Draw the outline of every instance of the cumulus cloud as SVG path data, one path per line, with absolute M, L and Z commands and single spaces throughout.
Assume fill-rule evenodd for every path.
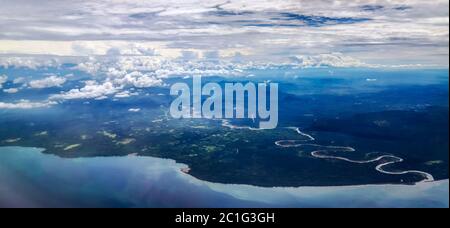
M 88 61 L 84 61 L 84 62 L 78 64 L 75 69 L 86 72 L 90 74 L 94 75 L 100 70 L 102 66 L 101 66 L 100 62 L 96 61 L 95 58 L 90 57 Z
M 162 79 L 172 76 L 196 75 L 209 76 L 232 76 L 239 72 L 239 66 L 228 61 L 212 62 L 201 59 L 188 61 L 180 60 L 167 59 L 160 56 L 122 56 L 114 59 L 104 58 L 90 58 L 85 62 L 79 64 L 76 69 L 95 75 L 103 75 L 116 83 L 123 85 L 128 85 L 140 88 L 147 87 L 162 85 Z
M 345 55 L 341 53 L 332 53 L 328 54 L 321 54 L 313 56 L 294 56 L 290 58 L 297 66 L 304 67 L 349 67 L 347 68 L 354 67 L 374 67 L 374 65 L 364 63 L 359 60 Z
M 10 103 L 0 102 L 0 109 L 26 109 L 43 108 L 47 108 L 51 106 L 56 104 L 56 102 L 32 102 L 28 100 L 21 100 L 18 102 L 14 103 Z
M 30 81 L 29 83 L 29 87 L 32 88 L 39 89 L 55 87 L 59 87 L 65 83 L 67 79 L 63 77 L 55 76 L 57 75 L 53 75 L 43 79 Z
M 8 68 L 12 67 L 21 68 L 25 68 L 36 69 L 40 67 L 56 67 L 60 65 L 61 64 L 57 58 L 51 57 L 52 58 L 40 56 L 36 57 L 26 57 L 20 56 L 22 57 L 14 56 L 7 56 L 1 57 L 0 55 L 0 67 Z M 1 50 L 1 46 L 0 44 L 0 48 Z M 0 43 L 1 45 L 1 40 Z
M 138 88 L 146 88 L 151 87 L 158 86 L 162 84 L 162 80 L 155 77 L 156 76 L 151 76 L 147 75 L 144 73 L 136 71 L 127 74 L 120 78 L 116 78 L 114 82 L 120 85 L 131 85 Z
M 110 82 L 106 82 L 99 84 L 94 81 L 86 81 L 84 87 L 80 89 L 73 89 L 63 93 L 50 96 L 50 100 L 62 100 L 85 99 L 103 99 L 110 95 L 117 93 L 121 88 L 116 87 Z

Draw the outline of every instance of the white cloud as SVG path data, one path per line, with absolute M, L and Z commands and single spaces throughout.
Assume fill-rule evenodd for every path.
M 94 100 L 103 100 L 108 99 L 108 96 L 103 95 L 99 97 L 94 98 L 96 99 Z
M 114 95 L 116 96 L 113 97 L 118 98 L 129 98 L 127 97 L 136 96 L 140 94 L 138 93 L 131 93 L 128 91 L 123 91 L 121 92 L 120 92 Z
M 131 85 L 138 88 L 146 88 L 151 87 L 158 86 L 162 84 L 162 80 L 154 76 L 150 76 L 144 73 L 136 71 L 127 74 L 120 78 L 115 79 L 114 82 L 120 85 L 126 86 L 127 85 Z
M 36 69 L 40 67 L 55 67 L 60 65 L 60 61 L 56 58 L 50 58 L 42 56 L 36 57 L 22 57 L 10 56 L 8 57 L 0 57 L 0 67 L 8 68 L 13 67 L 19 68 L 23 67 L 32 69 Z M 8 47 L 8 43 L 4 46 Z M 0 50 L 2 47 L 2 45 L 0 45 Z M 0 44 L 2 44 L 2 41 L 0 41 Z
M 247 61 L 281 62 L 290 56 L 300 53 L 304 55 L 315 55 L 325 53 L 341 52 L 374 64 L 384 64 L 388 62 L 394 65 L 413 64 L 431 64 L 448 66 L 449 4 L 448 0 L 425 1 L 421 0 L 355 0 L 351 1 L 331 0 L 232 0 L 228 1 L 218 0 L 203 1 L 199 0 L 164 0 L 142 1 L 138 0 L 120 1 L 113 0 L 89 1 L 75 1 L 63 0 L 55 2 L 27 1 L 28 7 L 17 7 L 17 1 L 4 0 L 0 9 L 0 54 L 5 55 L 49 55 L 85 57 L 93 55 L 151 56 L 158 55 L 173 59 L 181 56 L 185 61 L 200 57 L 218 59 L 213 50 L 220 50 L 220 58 L 232 56 L 239 51 Z M 21 57 L 21 59 L 0 60 L 0 65 L 7 66 L 15 65 L 33 67 L 43 65 L 30 58 Z M 79 65 L 91 73 L 101 66 L 89 65 Z M 382 6 L 379 10 L 364 10 L 363 5 Z
M 297 66 L 308 68 L 309 67 L 374 67 L 374 66 L 364 63 L 359 60 L 345 55 L 341 53 L 331 53 L 329 54 L 321 54 L 313 56 L 296 56 L 290 58 Z
M 61 100 L 84 99 L 104 99 L 109 95 L 111 95 L 117 93 L 120 89 L 119 87 L 115 87 L 112 82 L 105 82 L 102 84 L 98 84 L 97 82 L 93 81 L 87 81 L 84 87 L 80 89 L 73 89 L 69 91 L 59 94 L 53 95 L 49 98 L 52 100 Z
M 95 75 L 101 68 L 100 62 L 98 62 L 93 58 L 89 58 L 89 60 L 78 64 L 75 69 L 86 72 L 92 75 Z
M 139 112 L 142 110 L 139 108 L 132 108 L 127 111 L 131 112 Z
M 112 81 L 121 85 L 127 85 L 137 87 L 145 87 L 158 86 L 163 82 L 160 80 L 172 76 L 188 75 L 219 76 L 230 76 L 239 73 L 239 66 L 228 61 L 216 61 L 212 62 L 201 59 L 194 61 L 188 61 L 168 59 L 161 56 L 122 56 L 115 58 L 90 58 L 85 62 L 79 64 L 77 69 L 82 70 L 94 75 L 106 75 Z M 87 66 L 94 66 L 92 67 L 85 67 Z
M 33 88 L 39 89 L 55 87 L 59 87 L 65 83 L 67 79 L 66 79 L 63 77 L 59 77 L 55 75 L 52 75 L 52 76 L 44 78 L 44 79 L 30 81 L 29 84 L 30 87 Z
M 12 94 L 15 93 L 16 93 L 20 90 L 16 88 L 10 88 L 8 89 L 4 89 L 3 92 Z
M 15 103 L 10 103 L 0 102 L 0 109 L 27 109 L 42 108 L 46 108 L 56 104 L 56 102 L 31 102 L 28 100 L 20 100 L 19 102 Z

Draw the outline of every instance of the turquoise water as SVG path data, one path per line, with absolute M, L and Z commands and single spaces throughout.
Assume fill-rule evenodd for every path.
M 0 207 L 445 207 L 449 208 L 449 180 L 413 185 L 377 185 L 338 187 L 264 188 L 246 185 L 236 185 L 211 183 L 196 179 L 180 171 L 187 166 L 168 159 L 130 156 L 126 157 L 102 157 L 67 159 L 41 153 L 43 149 L 16 147 L 0 147 Z

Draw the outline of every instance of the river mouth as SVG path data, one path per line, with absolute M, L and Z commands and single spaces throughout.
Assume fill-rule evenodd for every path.
M 138 156 L 77 158 L 69 159 L 41 153 L 43 149 L 20 147 L 0 147 L 0 207 L 159 207 L 303 207 L 371 207 L 449 207 L 449 180 L 421 183 L 413 185 L 371 185 L 336 187 L 279 187 L 267 188 L 248 185 L 220 184 L 199 180 L 182 172 L 186 165 L 177 163 L 173 160 Z

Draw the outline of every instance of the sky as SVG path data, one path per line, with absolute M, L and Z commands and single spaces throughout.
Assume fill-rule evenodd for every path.
M 42 67 L 57 67 L 65 63 L 73 63 L 75 69 L 97 77 L 85 82 L 85 86 L 49 96 L 49 100 L 36 105 L 40 107 L 51 105 L 57 100 L 78 99 L 100 99 L 125 92 L 124 87 L 146 88 L 163 85 L 165 78 L 176 75 L 241 75 L 245 69 L 263 69 L 271 67 L 286 66 L 301 68 L 321 67 L 370 68 L 448 68 L 449 54 L 449 0 L 314 0 L 168 0 L 103 0 L 91 1 L 69 0 L 0 0 L 0 68 L 21 68 L 38 69 Z M 0 90 L 8 94 L 18 93 L 23 89 L 42 89 L 62 86 L 72 79 L 70 74 L 42 75 L 38 78 L 24 77 L 14 78 L 0 72 Z M 0 103 L 0 108 L 15 107 L 21 102 L 27 107 L 35 107 L 29 101 L 25 100 L 16 103 Z M 4 87 L 7 81 L 22 87 Z
M 268 63 L 282 63 L 300 61 L 320 61 L 321 55 L 343 54 L 356 65 L 356 61 L 376 65 L 415 65 L 448 66 L 449 23 L 448 0 L 423 1 L 419 0 L 370 0 L 360 1 L 318 0 L 314 1 L 306 0 L 210 0 L 206 1 L 192 0 L 109 0 L 89 1 L 67 0 L 0 0 L 0 52 L 1 56 L 26 55 L 87 56 L 112 54 L 133 55 L 158 55 L 165 59 L 183 58 L 188 59 L 235 59 Z

